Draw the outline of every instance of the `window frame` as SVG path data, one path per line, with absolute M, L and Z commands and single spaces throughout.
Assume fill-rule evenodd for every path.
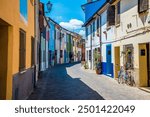
M 110 5 L 107 10 L 107 28 L 110 28 L 108 27 L 114 26 L 116 21 L 115 22 L 116 13 L 115 15 L 116 10 L 115 9 L 115 5 Z M 113 11 L 113 12 L 112 13 L 112 11 Z
M 116 7 L 115 10 L 116 10 L 115 13 L 116 13 L 115 18 L 115 24 L 116 26 L 120 25 L 120 22 L 121 18 L 120 20 L 121 8 L 121 1 L 118 1 L 115 7 Z
M 138 0 L 138 13 L 142 13 L 146 12 L 149 8 L 149 0 L 146 0 L 145 1 L 145 3 L 147 1 L 147 5 L 145 9 L 144 6 L 143 6 L 142 6 L 141 2 L 144 3 L 141 1 L 144 1 L 145 0 L 140 0 Z M 143 8 L 143 11 L 142 8 L 140 7 L 144 7 Z
M 26 69 L 26 32 L 25 31 L 21 29 L 19 30 L 20 39 L 19 40 L 20 42 L 19 42 L 19 72 L 21 72 L 24 71 Z M 21 37 L 22 35 L 24 38 Z M 23 41 L 22 41 L 23 40 Z M 22 43 L 21 42 L 22 42 Z M 22 45 L 23 44 L 23 45 Z M 23 58 L 22 58 L 23 57 Z
M 35 65 L 35 38 L 33 37 L 31 37 L 31 67 Z
M 27 21 L 28 21 L 28 0 L 23 0 L 25 1 L 19 0 L 20 1 L 20 5 L 18 6 L 20 6 L 19 10 L 22 17 Z M 25 3 L 24 4 L 24 2 L 25 2 Z

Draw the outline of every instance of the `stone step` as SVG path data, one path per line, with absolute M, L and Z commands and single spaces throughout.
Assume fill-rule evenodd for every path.
M 150 87 L 139 87 L 139 89 L 140 89 L 149 93 L 150 93 Z

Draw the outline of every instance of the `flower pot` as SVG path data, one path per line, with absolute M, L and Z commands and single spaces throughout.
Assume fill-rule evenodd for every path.
M 96 72 L 96 74 L 101 74 L 101 69 L 97 69 Z

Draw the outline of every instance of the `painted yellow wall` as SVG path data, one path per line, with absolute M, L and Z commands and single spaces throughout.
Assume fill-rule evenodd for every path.
M 9 68 L 8 71 L 9 71 L 7 75 L 7 95 L 7 99 L 11 99 L 12 95 L 12 75 L 18 73 L 19 71 L 19 32 L 20 28 L 24 30 L 26 33 L 26 69 L 30 68 L 31 66 L 31 36 L 35 37 L 34 36 L 34 6 L 30 3 L 32 2 L 28 1 L 28 21 L 27 23 L 22 19 L 20 15 L 19 0 L 1 0 L 0 3 L 0 18 L 6 22 L 10 25 L 9 30 L 9 38 L 8 59 L 7 59 L 9 64 L 8 67 Z

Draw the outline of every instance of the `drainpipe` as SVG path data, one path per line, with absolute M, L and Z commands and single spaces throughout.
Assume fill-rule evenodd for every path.
M 34 58 L 35 56 L 34 61 L 34 88 L 36 86 L 36 82 L 38 79 L 38 70 L 39 64 L 37 60 L 39 59 L 37 59 L 38 57 L 37 53 L 38 55 L 38 47 L 37 49 L 38 46 L 37 45 L 39 42 L 38 43 L 39 39 L 39 35 L 38 37 L 39 33 L 39 26 L 38 28 L 39 24 L 39 0 L 35 0 L 34 3 L 34 23 L 35 21 L 34 30 L 34 39 L 35 37 L 34 41 L 35 39 L 34 43 L 35 47 L 34 48 Z
M 101 15 L 99 15 L 100 21 L 100 39 L 99 37 L 100 43 L 100 54 L 101 54 L 100 58 L 101 56 L 100 61 L 102 65 L 102 36 L 101 38 L 102 34 L 101 25 L 102 27 L 101 20 Z
M 90 46 L 91 50 L 90 55 L 91 55 L 90 57 L 91 61 L 90 59 L 91 64 L 90 67 L 91 70 L 93 65 L 92 64 L 92 24 L 90 24 L 90 29 L 91 35 L 90 39 L 91 43 L 91 48 Z
M 101 54 L 100 59 L 101 67 L 102 65 L 102 36 L 101 38 L 102 34 L 101 25 L 102 27 L 101 18 L 101 14 L 100 16 L 97 12 L 97 14 L 99 17 L 99 21 L 100 33 L 99 39 L 100 43 L 100 54 Z
M 60 30 L 60 37 L 59 41 L 60 39 L 59 51 L 60 54 L 59 55 L 60 58 L 59 59 L 60 65 L 61 63 L 61 55 L 60 57 L 61 53 L 61 37 L 62 39 L 61 35 L 62 27 Z

